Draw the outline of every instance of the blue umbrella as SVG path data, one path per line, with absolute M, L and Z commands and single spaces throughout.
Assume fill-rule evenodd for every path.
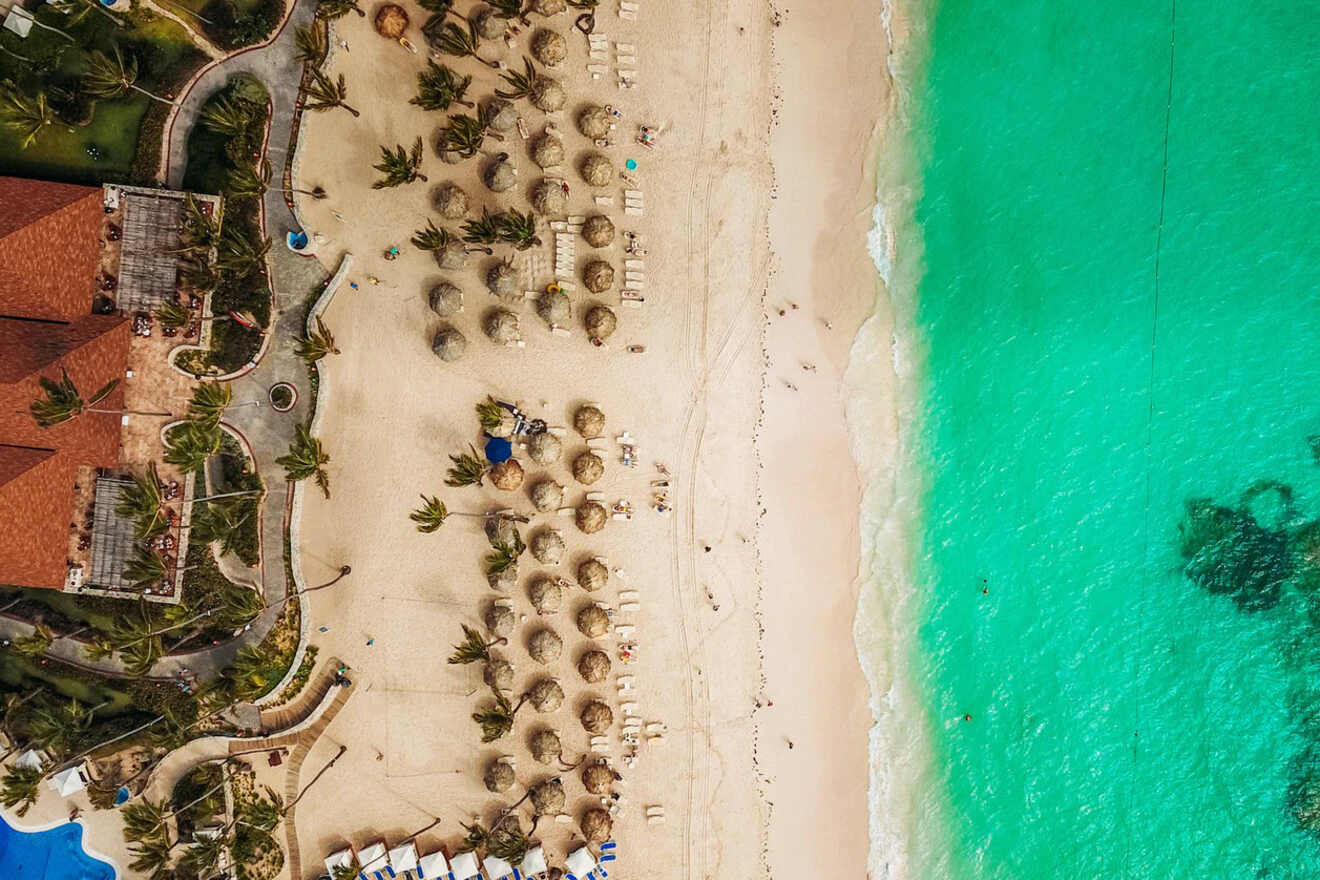
M 490 462 L 497 464 L 511 458 L 512 454 L 512 446 L 508 439 L 496 437 L 492 437 L 488 441 L 485 447 L 485 455 Z

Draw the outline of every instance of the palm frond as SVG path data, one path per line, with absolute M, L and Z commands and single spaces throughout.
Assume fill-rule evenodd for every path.
M 310 331 L 295 343 L 295 350 L 298 356 L 311 363 L 321 359 L 330 354 L 340 354 L 340 350 L 336 346 L 334 336 L 319 314 L 315 317 L 316 329 Z
M 454 652 L 448 659 L 449 664 L 468 664 L 480 661 L 484 662 L 490 659 L 489 646 L 478 631 L 464 624 L 462 628 L 464 640 L 454 647 Z
M 540 78 L 530 58 L 524 56 L 525 67 L 523 72 L 512 70 L 504 72 L 501 76 L 508 85 L 508 89 L 496 90 L 495 94 L 503 99 L 514 100 L 530 96 L 535 89 Z
M 463 225 L 464 241 L 475 244 L 493 244 L 500 239 L 500 225 L 498 215 L 492 215 L 488 209 L 483 206 L 481 218 L 466 221 Z
M 423 505 L 410 514 L 410 518 L 416 525 L 418 531 L 424 533 L 433 533 L 441 527 L 448 516 L 447 506 L 437 497 L 422 494 Z
M 471 485 L 481 485 L 488 469 L 484 459 L 479 456 L 474 447 L 470 446 L 470 453 L 461 453 L 457 455 L 449 455 L 453 465 L 449 468 L 446 484 L 452 487 L 459 487 Z
M 446 66 L 429 60 L 427 68 L 418 74 L 418 94 L 409 102 L 428 110 L 446 110 L 454 102 L 471 108 L 473 103 L 464 100 L 464 96 L 472 81 L 472 76 L 459 75 Z
M 444 229 L 436 227 L 432 220 L 427 220 L 427 228 L 417 230 L 411 239 L 411 243 L 420 250 L 427 251 L 438 251 L 453 243 L 455 239 L 451 233 Z

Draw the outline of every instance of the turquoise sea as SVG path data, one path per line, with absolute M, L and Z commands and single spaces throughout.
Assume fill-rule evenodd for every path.
M 923 45 L 908 47 L 904 82 L 915 193 L 897 238 L 891 292 L 915 339 L 914 414 L 905 444 L 920 490 L 913 556 L 915 634 L 907 663 L 929 752 L 922 787 L 911 799 L 913 875 L 926 878 L 1320 878 L 1320 604 L 1320 458 L 1310 444 L 1320 425 L 1320 7 L 1291 0 L 1073 3 L 1044 0 L 940 0 L 924 10 Z

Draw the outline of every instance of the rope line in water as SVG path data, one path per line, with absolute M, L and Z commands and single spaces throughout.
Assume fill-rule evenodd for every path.
M 1176 0 L 1171 0 L 1170 19 L 1169 69 L 1163 139 L 1162 175 L 1158 220 L 1154 253 L 1153 293 L 1148 391 L 1147 433 L 1145 447 L 1146 467 L 1144 513 L 1143 561 L 1149 564 L 1150 546 L 1152 479 L 1152 459 L 1156 354 L 1160 284 L 1160 263 L 1167 194 L 1169 144 L 1174 76 L 1174 49 L 1176 37 Z M 1132 745 L 1133 767 L 1125 812 L 1125 847 L 1123 865 L 1123 877 L 1130 877 L 1130 859 L 1132 850 L 1131 815 L 1137 777 L 1137 765 L 1140 759 L 1139 734 L 1141 719 L 1141 694 L 1139 684 L 1141 660 L 1148 653 L 1142 652 L 1133 657 L 1133 675 L 1134 712 Z M 1146 614 L 1151 580 L 1143 571 L 1140 604 L 1137 615 L 1138 645 L 1144 643 Z

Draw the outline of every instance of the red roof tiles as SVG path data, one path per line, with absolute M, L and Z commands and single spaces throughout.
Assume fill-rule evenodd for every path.
M 103 217 L 102 189 L 0 176 L 0 315 L 69 321 L 89 313 L 100 249 L 100 230 Z

